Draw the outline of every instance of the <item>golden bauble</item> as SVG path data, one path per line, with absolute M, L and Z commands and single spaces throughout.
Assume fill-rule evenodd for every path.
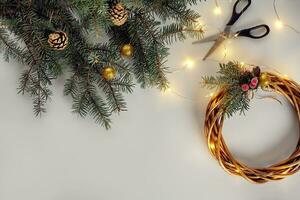
M 132 57 L 134 52 L 134 47 L 130 44 L 126 44 L 122 46 L 121 49 L 121 55 L 128 58 Z
M 259 80 L 259 83 L 262 88 L 268 87 L 271 81 L 269 75 L 266 73 L 262 73 Z
M 104 68 L 102 71 L 102 76 L 105 80 L 109 81 L 113 80 L 116 76 L 117 72 L 116 71 L 113 67 L 109 66 L 105 67 Z

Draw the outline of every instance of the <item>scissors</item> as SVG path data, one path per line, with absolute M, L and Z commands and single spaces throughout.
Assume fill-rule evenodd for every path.
M 237 0 L 233 8 L 233 12 L 231 18 L 227 24 L 223 32 L 216 34 L 198 41 L 197 41 L 192 44 L 198 44 L 210 42 L 215 42 L 211 49 L 208 52 L 202 60 L 206 60 L 216 49 L 218 49 L 223 42 L 228 39 L 240 37 L 247 37 L 253 39 L 260 39 L 265 37 L 270 33 L 270 29 L 268 25 L 264 24 L 259 25 L 251 28 L 245 29 L 235 32 L 231 31 L 232 27 L 250 6 L 252 2 L 251 0 L 241 0 Z M 236 12 L 239 5 L 239 4 L 244 1 L 248 2 L 247 3 L 240 12 Z M 256 35 L 252 33 L 255 31 L 260 31 L 261 35 Z

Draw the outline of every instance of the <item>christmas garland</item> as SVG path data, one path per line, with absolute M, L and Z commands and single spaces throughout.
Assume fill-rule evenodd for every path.
M 205 120 L 205 133 L 209 149 L 212 154 L 219 162 L 224 169 L 231 174 L 237 175 L 255 183 L 264 183 L 275 180 L 280 180 L 297 172 L 300 168 L 300 140 L 293 154 L 285 160 L 277 164 L 264 168 L 252 168 L 236 160 L 230 152 L 226 144 L 222 135 L 222 129 L 226 116 L 231 116 L 238 111 L 244 113 L 244 111 L 249 109 L 249 103 L 255 91 L 260 87 L 264 90 L 281 94 L 290 102 L 297 114 L 299 122 L 300 124 L 300 85 L 284 76 L 268 72 L 261 72 L 259 67 L 255 67 L 245 68 L 238 63 L 229 62 L 228 64 L 221 64 L 220 76 L 214 77 L 204 77 L 204 85 L 210 88 L 216 87 L 220 89 L 212 98 L 209 103 L 207 108 Z
M 111 124 L 110 116 L 114 113 L 118 113 L 127 109 L 123 94 L 133 92 L 134 85 L 134 78 L 143 87 L 156 87 L 160 89 L 165 89 L 169 86 L 166 76 L 168 69 L 165 65 L 168 54 L 168 45 L 176 41 L 184 40 L 188 36 L 198 38 L 202 36 L 203 31 L 197 22 L 199 15 L 187 7 L 198 2 L 195 0 L 155 0 L 151 1 L 137 0 L 8 0 L 1 0 L 0 5 L 0 50 L 4 50 L 5 60 L 14 59 L 23 64 L 26 68 L 20 78 L 19 94 L 28 94 L 32 97 L 35 116 L 39 116 L 46 111 L 45 107 L 52 94 L 51 90 L 54 80 L 63 75 L 67 75 L 64 93 L 72 97 L 73 101 L 73 111 L 83 117 L 90 115 L 99 123 L 106 128 L 110 128 Z M 164 24 L 167 20 L 169 25 Z

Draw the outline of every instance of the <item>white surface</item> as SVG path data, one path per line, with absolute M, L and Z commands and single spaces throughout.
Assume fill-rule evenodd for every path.
M 203 119 L 208 98 L 204 98 L 209 92 L 200 88 L 199 83 L 202 75 L 213 75 L 219 67 L 215 62 L 199 62 L 210 45 L 192 46 L 190 41 L 172 46 L 168 65 L 179 66 L 187 55 L 198 59 L 196 68 L 191 71 L 182 71 L 169 75 L 173 87 L 183 95 L 196 100 L 192 102 L 167 94 L 163 95 L 155 90 L 141 90 L 137 88 L 133 95 L 127 97 L 129 111 L 114 117 L 113 129 L 107 132 L 102 128 L 94 124 L 92 120 L 84 120 L 71 113 L 71 100 L 63 95 L 63 79 L 56 82 L 54 96 L 48 107 L 48 113 L 41 119 L 34 118 L 29 97 L 17 95 L 18 77 L 21 72 L 22 67 L 17 64 L 0 62 L 0 89 L 1 93 L 0 108 L 0 200 L 150 200 L 206 200 L 210 199 L 251 200 L 278 200 L 299 199 L 300 173 L 283 181 L 260 185 L 253 185 L 240 178 L 226 174 L 208 152 L 203 133 Z M 226 122 L 224 134 L 231 150 L 237 157 L 253 166 L 264 166 L 280 160 L 290 154 L 298 140 L 296 119 L 288 105 L 281 106 L 276 102 L 269 100 L 254 100 L 252 108 L 245 117 L 235 117 Z M 272 67 L 300 82 L 300 37 L 289 29 L 277 30 L 274 26 L 275 16 L 272 9 L 272 0 L 254 0 L 251 8 L 240 20 L 237 27 L 241 28 L 260 23 L 268 23 L 273 29 L 269 37 L 259 41 L 240 39 L 233 41 L 230 45 L 230 59 Z M 207 25 L 207 34 L 212 33 L 218 28 L 222 28 L 230 14 L 232 5 L 222 0 L 223 13 L 220 18 L 213 15 L 213 0 L 207 2 L 199 4 L 198 9 Z M 299 28 L 299 0 L 279 1 L 278 4 L 282 17 L 290 23 Z M 222 55 L 217 53 L 213 58 L 220 59 Z

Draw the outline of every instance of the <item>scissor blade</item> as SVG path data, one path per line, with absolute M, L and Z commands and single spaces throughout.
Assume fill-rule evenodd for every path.
M 227 39 L 224 37 L 220 36 L 216 41 L 209 51 L 208 52 L 203 59 L 204 62 L 214 51 L 215 53 L 215 50 Z
M 220 34 L 216 34 L 211 36 L 210 36 L 200 40 L 192 43 L 193 44 L 200 44 L 204 43 L 211 42 L 215 41 L 219 38 Z

